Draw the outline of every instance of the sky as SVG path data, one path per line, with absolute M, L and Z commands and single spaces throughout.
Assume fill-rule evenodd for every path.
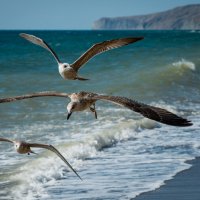
M 94 21 L 100 18 L 105 17 L 131 16 L 135 15 L 148 14 L 155 12 L 163 11 L 179 6 L 191 4 L 200 4 L 200 0 L 0 0 L 0 30 L 26 29 L 27 30 L 39 29 L 44 30 L 83 30 L 91 29 Z

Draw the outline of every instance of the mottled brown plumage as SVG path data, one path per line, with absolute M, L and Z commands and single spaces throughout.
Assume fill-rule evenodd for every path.
M 162 123 L 175 126 L 191 126 L 192 124 L 191 122 L 184 118 L 180 117 L 173 113 L 161 108 L 141 103 L 125 97 L 115 96 L 103 95 L 94 93 L 86 92 L 71 93 L 71 94 L 55 92 L 46 91 L 46 92 L 33 93 L 31 94 L 13 97 L 5 98 L 0 99 L 0 103 L 10 102 L 24 99 L 37 97 L 48 96 L 68 97 L 72 100 L 71 101 L 67 106 L 68 114 L 67 120 L 69 118 L 73 112 L 82 111 L 89 109 L 90 111 L 94 113 L 97 119 L 97 115 L 96 111 L 95 106 L 96 101 L 100 100 L 107 101 L 114 103 L 127 108 L 138 113 L 139 113 L 145 117 L 159 122 Z

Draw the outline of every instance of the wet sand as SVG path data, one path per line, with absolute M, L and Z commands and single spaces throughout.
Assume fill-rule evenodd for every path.
M 200 200 L 200 157 L 199 157 L 195 159 L 187 162 L 187 163 L 192 164 L 192 167 L 188 169 L 181 172 L 174 176 L 174 178 L 165 182 L 165 185 L 164 185 L 159 188 L 155 190 L 150 192 L 144 193 L 131 200 Z

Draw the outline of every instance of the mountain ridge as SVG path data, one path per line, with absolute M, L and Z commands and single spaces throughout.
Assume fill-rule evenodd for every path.
M 192 4 L 190 5 L 180 6 L 166 11 L 153 13 L 144 15 L 115 17 L 111 18 L 107 17 L 102 18 L 94 22 L 92 28 L 95 30 L 164 30 L 188 30 L 192 29 L 195 30 L 199 30 L 200 28 L 200 4 Z

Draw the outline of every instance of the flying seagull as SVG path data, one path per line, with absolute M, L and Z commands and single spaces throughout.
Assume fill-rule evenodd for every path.
M 58 69 L 60 74 L 64 79 L 73 80 L 89 80 L 78 75 L 78 70 L 93 57 L 96 55 L 112 49 L 127 45 L 138 41 L 143 39 L 143 37 L 131 38 L 123 38 L 105 41 L 100 43 L 95 44 L 90 48 L 75 61 L 74 63 L 70 64 L 66 63 L 62 63 L 56 54 L 50 46 L 43 40 L 33 35 L 28 34 L 24 33 L 20 33 L 20 36 L 25 39 L 48 50 L 54 57 L 58 64 Z
M 90 110 L 94 114 L 97 119 L 97 113 L 95 108 L 95 104 L 97 100 L 101 100 L 110 102 L 127 108 L 135 112 L 139 113 L 145 117 L 159 122 L 165 124 L 175 126 L 191 126 L 192 122 L 188 121 L 188 120 L 178 116 L 175 114 L 164 109 L 157 107 L 138 102 L 134 100 L 125 97 L 117 96 L 113 96 L 105 95 L 82 91 L 82 92 L 67 94 L 68 93 L 63 93 L 48 91 L 44 91 L 46 92 L 41 92 L 18 96 L 0 99 L 0 103 L 12 102 L 13 101 L 36 97 L 53 96 L 69 98 L 72 100 L 69 104 L 68 102 L 67 108 L 68 114 L 67 119 L 69 119 L 72 113 L 78 111 Z
M 35 153 L 31 150 L 32 146 L 34 148 L 42 148 L 47 149 L 53 152 L 63 160 L 68 166 L 77 176 L 79 178 L 82 180 L 80 176 L 78 174 L 68 162 L 62 155 L 54 146 L 50 145 L 34 143 L 28 143 L 23 141 L 19 141 L 11 140 L 3 138 L 0 138 L 0 141 L 3 141 L 13 143 L 15 148 L 18 153 L 22 154 L 26 154 L 26 152 L 29 156 L 31 152 L 32 153 Z

